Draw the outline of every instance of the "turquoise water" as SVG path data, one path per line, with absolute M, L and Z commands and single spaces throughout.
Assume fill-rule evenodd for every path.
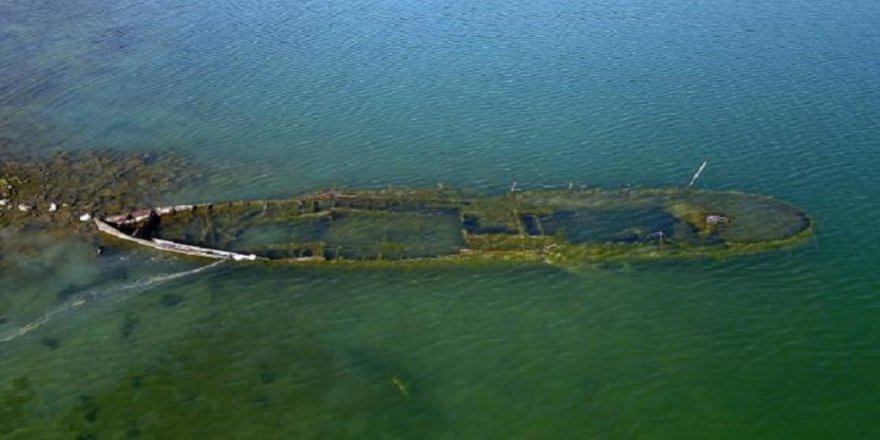
M 864 0 L 833 2 L 498 2 L 170 2 L 78 0 L 61 3 L 9 0 L 0 4 L 0 133 L 5 148 L 45 153 L 60 145 L 72 149 L 166 150 L 190 154 L 215 177 L 166 197 L 169 202 L 196 202 L 244 197 L 277 197 L 329 186 L 435 185 L 439 182 L 487 193 L 503 192 L 514 179 L 522 189 L 574 183 L 608 186 L 684 185 L 702 160 L 711 161 L 699 186 L 764 193 L 796 203 L 816 218 L 816 240 L 793 250 L 737 259 L 593 267 L 573 271 L 529 266 L 366 271 L 222 265 L 195 272 L 205 265 L 131 250 L 112 250 L 101 256 L 82 243 L 0 230 L 5 248 L 43 248 L 14 255 L 0 279 L 0 438 L 194 438 L 868 438 L 880 436 L 874 415 L 880 408 L 880 277 L 877 273 L 880 166 L 880 4 Z

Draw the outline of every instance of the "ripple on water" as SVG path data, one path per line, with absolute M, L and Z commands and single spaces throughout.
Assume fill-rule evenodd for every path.
M 201 437 L 459 437 L 490 438 L 871 437 L 876 409 L 876 287 L 878 155 L 876 133 L 877 2 L 735 2 L 712 6 L 634 2 L 628 4 L 325 2 L 210 2 L 197 5 L 162 2 L 6 2 L 0 20 L 0 104 L 1 148 L 169 148 L 194 155 L 212 173 L 205 185 L 167 195 L 169 203 L 280 196 L 331 186 L 434 185 L 438 182 L 498 194 L 516 179 L 522 188 L 575 183 L 608 186 L 684 185 L 703 160 L 711 162 L 698 186 L 768 194 L 801 206 L 817 221 L 815 241 L 796 249 L 723 261 L 685 261 L 565 271 L 531 267 L 367 272 L 245 266 L 178 279 L 121 299 L 74 309 L 0 348 L 0 396 L 23 396 L 25 417 L 9 418 L 0 410 L 0 438 L 22 424 L 50 438 L 59 433 Z M 2 261 L 13 269 L 0 269 L 0 332 L 33 321 L 64 302 L 58 293 L 108 292 L 146 276 L 192 270 L 186 263 L 153 260 L 138 252 L 116 266 L 92 255 L 87 246 L 29 237 L 42 251 Z

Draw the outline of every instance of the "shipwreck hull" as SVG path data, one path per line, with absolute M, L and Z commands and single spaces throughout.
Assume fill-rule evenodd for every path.
M 372 191 L 337 191 L 317 193 L 287 200 L 244 201 L 156 208 L 95 220 L 102 233 L 162 251 L 208 258 L 309 264 L 342 263 L 366 265 L 482 261 L 542 261 L 556 264 L 691 257 L 721 257 L 764 251 L 800 243 L 812 235 L 812 220 L 800 209 L 770 197 L 742 193 L 672 189 L 531 191 L 511 193 L 495 197 L 473 197 L 446 189 L 391 189 Z

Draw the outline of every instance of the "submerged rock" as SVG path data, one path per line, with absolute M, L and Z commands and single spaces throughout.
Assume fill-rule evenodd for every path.
M 44 337 L 40 339 L 40 343 L 51 350 L 54 350 L 60 347 L 60 339 L 53 337 Z
M 159 299 L 162 306 L 169 307 L 174 307 L 179 305 L 184 302 L 184 297 L 180 295 L 172 294 L 165 294 Z
M 199 169 L 184 158 L 172 154 L 160 155 L 106 151 L 91 151 L 72 153 L 61 152 L 49 157 L 22 157 L 9 154 L 0 161 L 0 209 L 4 208 L 4 215 L 0 216 L 0 227 L 36 226 L 40 228 L 59 229 L 73 229 L 79 232 L 94 232 L 93 228 L 81 223 L 90 221 L 98 213 L 115 212 L 140 205 L 199 176 Z M 81 214 L 59 215 L 69 206 L 77 206 Z
M 707 224 L 712 225 L 721 224 L 725 224 L 729 222 L 728 218 L 722 215 L 708 215 L 705 220 Z

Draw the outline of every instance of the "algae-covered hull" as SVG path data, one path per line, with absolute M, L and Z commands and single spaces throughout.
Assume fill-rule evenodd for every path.
M 467 196 L 451 189 L 395 189 L 321 192 L 287 200 L 242 201 L 158 208 L 97 220 L 100 231 L 163 251 L 214 258 L 311 264 L 340 263 L 371 265 L 481 261 L 541 261 L 558 264 L 685 257 L 722 257 L 790 246 L 808 238 L 812 232 L 812 221 L 801 209 L 769 197 L 742 193 L 678 189 L 573 190 L 516 192 L 494 197 Z

